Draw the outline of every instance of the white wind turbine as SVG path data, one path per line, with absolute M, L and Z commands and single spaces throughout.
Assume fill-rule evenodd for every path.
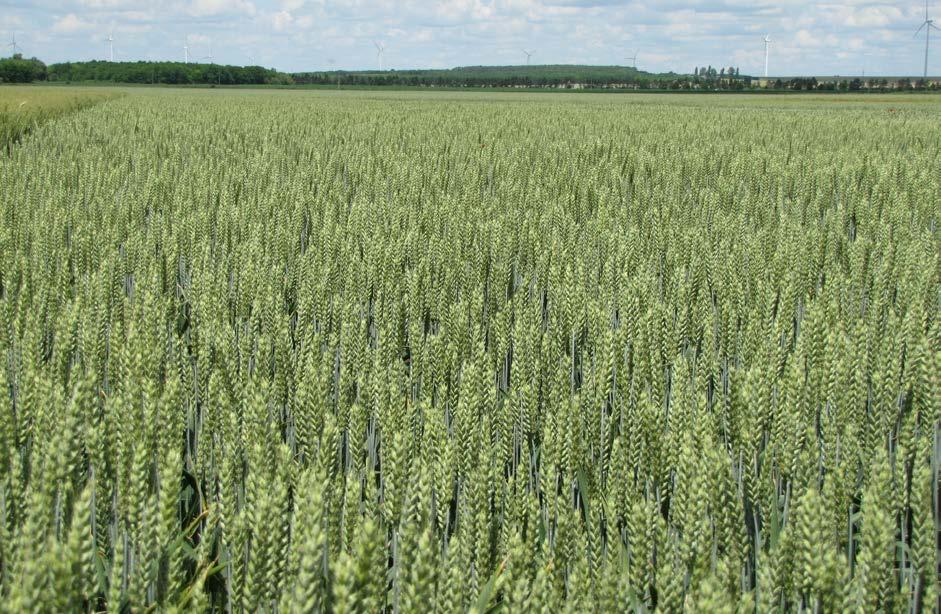
M 377 50 L 378 69 L 381 73 L 383 70 L 383 58 L 385 50 L 385 44 L 381 41 L 374 41 L 374 44 Z
M 189 63 L 189 52 L 188 39 L 188 35 L 185 35 L 184 40 L 184 44 L 183 48 L 184 52 L 184 63 Z
M 867 52 L 862 54 L 863 63 L 861 71 L 861 75 L 864 80 L 865 78 L 868 65 L 868 61 L 871 54 Z
M 924 60 L 923 77 L 927 78 L 930 37 L 930 33 L 931 29 L 941 30 L 934 24 L 934 20 L 929 18 L 928 7 L 928 3 L 927 0 L 925 2 L 925 18 L 916 32 L 914 36 L 915 38 L 924 28 L 925 32 L 925 53 Z
M 631 56 L 624 58 L 626 62 L 627 61 L 629 60 L 631 62 L 631 66 L 636 69 L 636 61 L 638 53 L 635 51 L 633 56 Z
M 210 64 L 214 63 L 213 62 L 212 43 L 210 38 L 208 42 L 209 54 L 202 59 L 207 59 Z
M 531 57 L 534 53 L 534 51 L 530 51 L 525 49 L 521 49 L 526 56 L 526 66 L 530 65 L 530 59 Z
M 15 38 L 15 32 L 14 32 L 12 33 L 11 34 L 11 41 L 7 46 L 11 48 L 12 50 L 12 54 L 10 55 L 16 55 L 18 47 L 18 45 Z
M 769 55 L 769 50 L 771 41 L 770 34 L 769 34 L 764 37 L 765 53 L 765 58 L 764 77 L 766 78 L 768 77 Z
M 109 61 L 114 62 L 113 44 L 114 40 L 113 35 L 113 28 L 107 36 L 106 40 L 109 44 Z

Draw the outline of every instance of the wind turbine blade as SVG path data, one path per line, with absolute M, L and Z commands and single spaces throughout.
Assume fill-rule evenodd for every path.
M 937 30 L 941 31 L 941 28 L 940 28 L 932 22 L 929 22 L 930 29 L 931 28 L 933 28 Z
M 917 38 L 921 31 L 928 25 L 932 25 L 934 24 L 930 24 L 928 21 L 924 21 L 913 36 L 913 38 Z

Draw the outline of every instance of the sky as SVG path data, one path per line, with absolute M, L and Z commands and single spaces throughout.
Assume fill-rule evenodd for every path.
M 924 3 L 851 0 L 798 1 L 794 0 L 668 0 L 661 2 L 599 0 L 0 0 L 0 40 L 5 46 L 1 55 L 10 55 L 13 35 L 22 54 L 49 62 L 109 59 L 108 34 L 113 31 L 115 60 L 182 60 L 187 39 L 190 61 L 207 61 L 210 53 L 216 63 L 261 65 L 287 71 L 377 68 L 376 40 L 385 44 L 384 69 L 524 64 L 523 48 L 532 51 L 532 64 L 631 64 L 634 53 L 639 70 L 692 72 L 695 66 L 737 66 L 743 74 L 761 75 L 764 70 L 764 35 L 771 36 L 769 71 L 770 75 L 921 75 L 924 58 L 924 36 L 912 37 L 924 18 Z M 941 33 L 935 32 L 928 73 L 941 75 Z M 941 4 L 931 10 L 941 23 Z

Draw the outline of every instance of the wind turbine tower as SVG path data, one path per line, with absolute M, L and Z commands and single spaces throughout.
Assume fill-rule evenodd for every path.
M 771 40 L 770 35 L 766 35 L 764 39 L 765 51 L 765 56 L 764 77 L 766 78 L 768 77 L 769 55 L 769 51 Z
M 209 51 L 209 55 L 203 59 L 207 59 L 210 64 L 213 64 L 213 60 L 212 45 L 211 40 L 210 38 L 208 43 Z
M 915 34 L 916 38 L 923 28 L 925 31 L 925 49 L 923 73 L 923 77 L 927 79 L 928 69 L 928 63 L 930 40 L 930 33 L 931 29 L 941 30 L 935 25 L 933 20 L 929 18 L 928 7 L 928 1 L 926 0 L 925 3 L 925 18 Z
M 629 57 L 625 58 L 626 61 L 630 61 L 633 68 L 636 69 L 636 61 L 638 53 L 635 51 L 634 55 Z
M 12 55 L 16 55 L 18 47 L 18 45 L 15 38 L 15 32 L 11 34 L 11 42 L 7 46 L 11 48 L 12 50 Z
M 523 48 L 523 52 L 526 56 L 526 65 L 529 66 L 530 64 L 530 59 L 534 52 L 535 51 L 529 51 Z
M 374 41 L 374 44 L 377 50 L 378 69 L 381 73 L 383 70 L 383 57 L 385 49 L 385 45 L 380 41 Z
M 185 35 L 184 40 L 184 44 L 183 48 L 184 52 L 184 63 L 189 63 L 188 46 L 188 35 Z
M 113 35 L 113 29 L 109 34 L 106 40 L 108 41 L 109 45 L 109 61 L 114 63 L 113 44 L 114 40 Z

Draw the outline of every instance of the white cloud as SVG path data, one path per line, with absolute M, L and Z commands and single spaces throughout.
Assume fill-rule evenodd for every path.
M 68 34 L 75 33 L 90 29 L 93 25 L 83 20 L 73 13 L 69 13 L 55 21 L 52 27 L 52 31 L 57 33 Z
M 78 4 L 83 7 L 96 10 L 107 9 L 115 9 L 124 10 L 148 6 L 150 3 L 140 0 L 78 0 Z
M 812 48 L 818 47 L 823 43 L 817 36 L 807 29 L 800 29 L 795 35 L 795 42 L 803 47 Z
M 12 31 L 13 29 L 18 28 L 23 25 L 24 22 L 22 18 L 17 15 L 4 13 L 3 15 L 0 15 L 0 25 L 4 30 L 8 29 Z M 4 32 L 4 40 L 9 39 L 9 33 Z
M 286 11 L 279 11 L 271 16 L 272 25 L 275 30 L 280 32 L 285 30 L 290 27 L 293 21 L 292 15 Z
M 216 15 L 241 13 L 251 15 L 255 14 L 255 7 L 253 3 L 247 0 L 193 0 L 188 8 L 189 14 L 196 17 L 216 16 Z
M 867 28 L 870 27 L 883 27 L 898 21 L 903 17 L 902 13 L 898 8 L 889 6 L 874 6 L 872 7 L 864 7 L 858 10 L 855 10 L 848 16 L 846 24 L 850 26 Z

